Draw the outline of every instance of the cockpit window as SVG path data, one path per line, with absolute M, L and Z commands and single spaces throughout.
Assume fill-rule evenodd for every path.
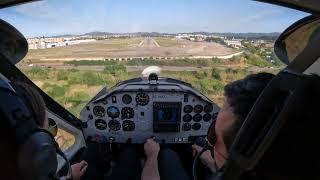
M 174 78 L 189 83 L 196 89 L 216 103 L 221 105 L 223 101 L 223 89 L 225 84 L 250 74 L 262 71 L 276 73 L 285 67 L 274 53 L 273 48 L 274 41 L 284 29 L 307 14 L 275 6 L 252 1 L 235 0 L 223 1 L 195 0 L 187 1 L 179 0 L 175 1 L 169 0 L 141 0 L 137 1 L 127 0 L 116 1 L 106 0 L 102 1 L 74 0 L 58 0 L 54 1 L 42 1 L 25 4 L 1 10 L 0 17 L 14 26 L 28 38 L 29 50 L 27 56 L 17 66 L 40 88 L 64 107 L 78 117 L 81 109 L 104 87 L 109 88 L 125 80 L 143 76 L 142 72 L 149 66 L 157 66 L 150 69 L 165 77 Z

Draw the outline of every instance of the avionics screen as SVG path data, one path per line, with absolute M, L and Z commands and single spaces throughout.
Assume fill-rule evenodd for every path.
M 179 108 L 178 110 L 178 108 L 174 108 L 170 107 L 168 108 L 163 108 L 157 109 L 156 113 L 157 117 L 156 119 L 160 122 L 159 123 L 163 122 L 176 123 L 178 119 Z
M 179 132 L 180 128 L 181 114 L 181 103 L 179 102 L 154 102 L 153 111 L 153 124 L 154 132 Z

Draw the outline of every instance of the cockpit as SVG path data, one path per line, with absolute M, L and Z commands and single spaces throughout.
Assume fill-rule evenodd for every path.
M 193 143 L 199 137 L 205 137 L 210 125 L 215 119 L 220 107 L 196 90 L 188 83 L 174 79 L 162 77 L 151 73 L 148 78 L 140 78 L 128 80 L 120 83 L 109 90 L 104 89 L 97 94 L 82 110 L 80 114 L 80 119 L 83 125 L 84 136 L 98 142 L 131 143 L 143 143 L 148 137 L 153 137 L 158 141 L 162 143 L 172 144 L 181 143 Z

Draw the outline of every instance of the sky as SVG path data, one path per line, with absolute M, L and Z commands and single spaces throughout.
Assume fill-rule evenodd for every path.
M 133 32 L 159 32 L 166 33 L 193 32 L 205 31 L 206 32 L 235 32 L 239 33 L 252 32 L 280 32 L 296 21 L 308 15 L 308 14 L 282 7 L 248 0 L 48 0 L 25 4 L 0 10 L 0 18 L 8 22 L 13 25 L 27 37 L 59 35 L 68 34 L 81 34 L 89 32 L 98 31 L 118 33 Z

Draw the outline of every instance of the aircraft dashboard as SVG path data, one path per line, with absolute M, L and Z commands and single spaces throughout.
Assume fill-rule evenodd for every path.
M 209 99 L 191 87 L 191 85 L 179 80 L 167 78 L 156 78 L 156 80 L 150 80 L 143 78 L 138 78 L 126 81 L 117 85 L 108 91 L 105 88 L 96 95 L 83 109 L 80 114 L 80 118 L 84 125 L 83 130 L 85 137 L 97 142 L 128 143 L 132 143 L 137 144 L 144 143 L 147 138 L 154 137 L 158 142 L 170 144 L 183 143 L 192 143 L 198 137 L 205 136 L 210 125 L 215 119 L 219 109 L 217 105 Z

